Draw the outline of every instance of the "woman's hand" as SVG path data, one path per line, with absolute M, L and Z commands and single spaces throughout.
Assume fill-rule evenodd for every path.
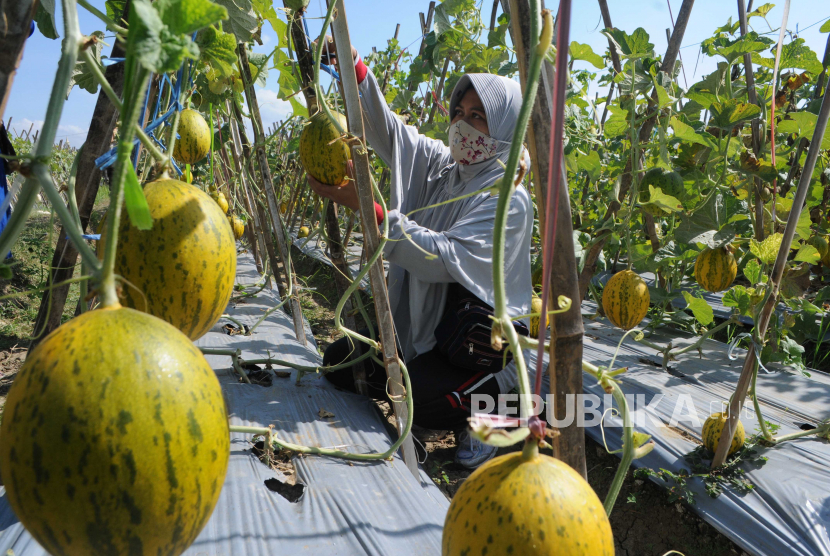
M 359 211 L 359 201 L 355 186 L 353 162 L 350 159 L 347 163 L 347 172 L 348 178 L 343 184 L 335 186 L 323 184 L 309 174 L 307 176 L 308 182 L 314 192 L 320 196 L 331 200 L 339 205 L 349 208 L 353 211 Z
M 326 43 L 324 43 L 321 58 L 321 62 L 330 65 L 333 63 L 338 63 L 336 48 L 334 40 L 331 36 L 327 35 L 326 38 Z M 355 47 L 351 45 L 352 56 L 353 62 L 358 58 L 358 53 Z M 312 51 L 316 51 L 318 41 L 316 40 L 312 42 Z

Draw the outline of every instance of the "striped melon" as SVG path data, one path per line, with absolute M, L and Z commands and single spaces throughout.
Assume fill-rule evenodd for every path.
M 299 152 L 300 160 L 307 172 L 322 184 L 333 185 L 341 185 L 347 178 L 347 162 L 350 158 L 350 150 L 347 144 L 341 137 L 333 123 L 324 112 L 320 111 L 312 117 L 301 133 L 299 144 Z M 333 113 L 343 129 L 347 129 L 346 118 L 337 112 Z
M 511 453 L 494 458 L 477 469 L 462 485 L 453 498 L 445 520 L 441 550 L 444 556 L 477 555 L 503 556 L 512 554 L 518 556 L 613 556 L 614 544 L 611 527 L 602 504 L 590 485 L 575 471 L 565 463 L 537 452 L 529 458 L 522 453 Z
M 630 270 L 624 270 L 615 274 L 607 283 L 602 294 L 602 306 L 607 317 L 614 325 L 625 330 L 629 330 L 637 326 L 643 319 L 647 313 L 650 302 L 650 296 L 647 285 L 639 275 Z
M 0 469 L 5 483 L 7 500 L 24 526 L 51 555 L 179 555 L 193 542 L 209 518 L 221 493 L 229 457 L 229 428 L 221 389 L 215 374 L 199 350 L 183 334 L 162 320 L 134 310 L 120 307 L 87 312 L 56 329 L 31 351 L 8 395 L 0 437 Z
M 229 215 L 228 219 L 233 231 L 235 239 L 238 240 L 242 238 L 244 234 L 245 230 L 245 226 L 243 221 L 238 217 Z
M 122 287 L 122 302 L 132 308 L 143 310 L 170 323 L 194 340 L 206 333 L 217 321 L 226 308 L 234 286 L 236 265 L 236 245 L 231 225 L 219 206 L 205 193 L 196 187 L 176 180 L 162 179 L 146 185 L 144 191 L 154 221 L 152 230 L 142 231 L 132 226 L 128 218 L 121 219 L 115 271 L 129 282 Z M 104 233 L 100 245 L 107 240 Z
M 808 244 L 816 248 L 820 255 L 820 262 L 826 266 L 830 267 L 830 247 L 827 241 L 824 237 L 820 236 L 813 236 L 808 240 Z
M 178 132 L 180 137 L 175 143 L 173 156 L 178 161 L 184 164 L 195 164 L 204 158 L 210 150 L 211 138 L 211 131 L 208 124 L 199 112 L 189 109 L 181 111 Z
M 223 192 L 216 190 L 209 192 L 210 196 L 216 203 L 220 208 L 224 214 L 228 214 L 227 213 L 229 209 L 229 204 Z
M 737 264 L 734 255 L 726 246 L 714 249 L 706 248 L 697 257 L 694 268 L 695 278 L 699 285 L 709 292 L 718 292 L 728 289 L 737 276 Z
M 537 338 L 539 333 L 539 325 L 540 327 L 541 316 L 530 316 L 530 338 Z M 534 295 L 531 302 L 531 312 L 535 314 L 542 314 L 544 311 L 541 298 Z M 548 323 L 548 318 L 546 314 L 544 318 L 545 325 L 545 329 L 547 329 Z
M 727 412 L 721 412 L 710 415 L 705 422 L 702 431 L 703 444 L 710 452 L 715 453 L 720 438 L 727 421 Z M 738 419 L 736 430 L 729 450 L 728 455 L 732 455 L 744 445 L 745 439 L 745 431 L 742 423 Z

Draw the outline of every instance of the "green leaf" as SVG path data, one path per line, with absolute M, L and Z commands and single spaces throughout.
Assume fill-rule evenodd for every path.
M 812 140 L 817 121 L 817 115 L 806 111 L 800 111 L 787 114 L 787 119 L 780 122 L 775 130 L 784 133 L 793 134 L 807 139 Z M 830 130 L 827 130 L 822 140 L 822 149 L 826 150 L 830 149 Z
M 237 59 L 236 45 L 237 45 L 235 37 L 231 34 L 225 33 L 211 26 L 202 30 L 197 34 L 196 43 L 199 47 L 200 51 L 200 61 L 209 64 L 220 76 L 225 77 L 232 75 L 235 70 L 235 66 Z
M 109 18 L 117 23 L 119 23 L 122 19 L 126 19 L 127 17 L 125 10 L 127 4 L 127 0 L 106 0 L 105 5 L 106 13 Z
M 272 0 L 253 0 L 253 7 L 256 14 L 264 20 L 268 21 L 277 36 L 278 40 L 277 48 L 283 48 L 287 47 L 287 23 L 279 18 L 273 4 Z
M 822 64 L 818 59 L 816 53 L 806 46 L 804 39 L 798 38 L 783 46 L 779 66 L 779 70 L 790 69 L 803 69 L 815 75 L 820 74 L 823 68 Z M 755 52 L 752 56 L 753 62 L 763 67 L 774 69 L 775 63 L 775 58 L 765 58 Z
M 127 173 L 124 185 L 124 198 L 125 204 L 131 223 L 140 230 L 148 230 L 152 229 L 153 221 L 143 190 L 139 184 L 138 178 L 132 164 L 127 164 Z
M 757 16 L 764 17 L 776 6 L 770 3 L 766 3 L 751 12 L 747 14 L 747 21 L 751 18 Z
M 653 53 L 654 45 L 649 42 L 649 35 L 642 27 L 638 28 L 630 35 L 616 28 L 604 31 L 604 33 L 610 36 L 619 47 L 623 55 L 627 56 L 638 55 L 647 55 Z
M 655 89 L 657 93 L 658 101 L 658 107 L 661 109 L 666 107 L 670 105 L 674 102 L 674 99 L 668 95 L 664 87 L 658 84 L 655 84 Z
M 509 26 L 509 16 L 503 13 L 499 16 L 498 21 L 499 25 L 494 28 L 493 30 L 488 32 L 488 48 L 501 47 L 506 47 L 506 36 Z
M 829 19 L 820 27 L 819 32 L 823 33 L 830 32 L 830 19 Z
M 249 42 L 255 33 L 259 28 L 259 23 L 251 1 L 252 0 L 216 0 L 216 3 L 223 6 L 227 9 L 227 18 L 223 20 L 223 31 L 231 33 L 236 36 L 238 42 Z
M 189 36 L 173 33 L 164 25 L 159 14 L 154 7 L 148 0 L 134 0 L 131 5 L 129 43 L 128 50 L 132 50 L 144 67 L 156 73 L 164 73 L 173 71 L 179 68 L 185 59 L 197 59 L 199 55 L 198 48 L 191 40 Z
M 783 297 L 788 298 L 795 298 L 803 296 L 808 290 L 811 284 L 810 280 L 811 272 L 811 267 L 809 263 L 804 263 L 797 267 L 790 267 L 786 268 L 780 284 L 780 291 Z
M 752 312 L 753 306 L 751 296 L 746 287 L 739 285 L 735 285 L 724 294 L 722 302 L 725 307 L 734 307 L 738 309 L 738 313 L 743 316 L 752 317 Z
M 753 259 L 746 264 L 744 271 L 744 275 L 751 284 L 756 284 L 759 282 L 761 274 L 761 267 L 757 260 Z
M 288 99 L 293 109 L 293 115 L 303 117 L 308 119 L 308 109 L 297 100 L 296 96 Z
M 799 262 L 806 262 L 812 264 L 817 264 L 821 257 L 819 252 L 814 246 L 810 245 L 803 245 L 797 252 L 795 256 L 794 261 Z
M 160 16 L 162 23 L 167 26 L 172 34 L 191 34 L 203 28 L 223 20 L 228 17 L 228 10 L 208 0 L 156 0 L 154 5 Z
M 775 233 L 767 237 L 760 243 L 753 239 L 750 242 L 750 251 L 764 263 L 767 264 L 772 264 L 777 257 L 783 238 L 783 234 L 779 233 Z
M 714 312 L 710 305 L 702 298 L 692 296 L 689 292 L 683 291 L 683 296 L 689 308 L 697 321 L 702 325 L 706 326 L 712 323 L 714 319 Z
M 606 122 L 603 131 L 606 138 L 611 139 L 627 133 L 629 122 L 629 115 L 628 111 L 614 105 L 610 105 L 609 108 L 611 115 Z
M 56 29 L 55 18 L 55 0 L 41 0 L 38 4 L 36 13 L 34 19 L 37 25 L 38 30 L 47 38 L 55 40 L 60 36 Z
M 68 98 L 71 91 L 76 84 L 82 89 L 94 95 L 98 90 L 98 82 L 94 77 L 92 71 L 84 58 L 79 56 L 72 74 L 67 90 L 66 96 Z M 94 62 L 103 73 L 104 68 L 101 63 L 101 54 L 103 47 L 104 32 L 96 31 L 91 34 L 99 40 L 87 50 L 93 53 Z
M 714 102 L 711 107 L 712 117 L 710 120 L 709 125 L 725 130 L 729 130 L 739 123 L 749 120 L 757 116 L 761 112 L 761 108 L 754 104 L 741 102 L 736 99 L 730 99 L 723 102 Z
M 715 138 L 711 135 L 705 132 L 703 133 L 698 133 L 690 126 L 679 120 L 676 116 L 671 116 L 670 125 L 674 132 L 675 137 L 688 142 L 702 145 L 713 149 L 717 146 Z
M 573 41 L 570 45 L 570 53 L 574 60 L 583 60 L 588 62 L 598 69 L 605 69 L 604 59 L 600 56 L 595 54 L 589 44 L 583 44 Z
M 809 210 L 802 210 L 799 216 L 798 221 L 796 225 L 796 233 L 797 237 L 801 239 L 806 241 L 811 235 L 811 227 L 812 223 Z
M 592 150 L 586 155 L 580 156 L 578 159 L 578 167 L 580 171 L 584 171 L 588 174 L 591 181 L 596 182 L 600 176 L 601 170 L 601 161 L 599 155 L 596 150 Z
M 725 39 L 719 38 L 707 44 L 704 50 L 710 56 L 718 55 L 726 59 L 729 64 L 733 64 L 737 60 L 741 59 L 744 54 L 749 54 L 763 51 L 770 44 L 764 40 L 754 40 L 758 38 L 756 34 L 750 33 L 749 35 L 732 41 Z
M 679 200 L 672 196 L 665 194 L 660 188 L 649 185 L 649 193 L 650 193 L 647 205 L 652 205 L 657 207 L 666 212 L 677 212 L 682 211 L 683 207 Z
M 258 86 L 265 87 L 267 83 L 269 55 L 248 51 L 249 65 L 253 81 Z

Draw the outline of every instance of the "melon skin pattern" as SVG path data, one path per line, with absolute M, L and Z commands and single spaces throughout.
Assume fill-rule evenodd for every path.
M 705 248 L 697 257 L 694 268 L 695 278 L 699 285 L 709 292 L 718 292 L 728 289 L 737 276 L 737 263 L 733 254 L 725 246 L 715 249 Z
M 610 321 L 616 326 L 625 330 L 629 330 L 637 326 L 647 314 L 650 302 L 650 296 L 647 285 L 639 275 L 630 270 L 624 270 L 615 274 L 608 282 L 603 290 L 602 299 L 603 310 Z
M 727 420 L 727 414 L 723 412 L 711 414 L 705 422 L 702 431 L 702 437 L 704 445 L 710 452 L 715 453 L 721 435 Z M 732 455 L 741 448 L 742 448 L 745 442 L 745 431 L 742 423 L 737 420 L 737 427 L 731 443 L 728 455 Z
M 442 556 L 482 555 L 499 556 L 614 556 L 614 545 L 611 527 L 601 502 L 590 486 L 578 473 L 562 462 L 551 457 L 539 454 L 525 461 L 521 453 L 512 453 L 497 457 L 480 467 L 466 480 L 453 498 L 445 520 L 442 542 Z
M 537 338 L 539 333 L 539 328 L 541 320 L 541 317 L 532 317 L 530 319 L 530 328 L 529 330 L 531 338 Z M 531 312 L 540 314 L 544 312 L 541 298 L 536 296 L 532 296 L 531 307 Z M 548 318 L 546 314 L 544 317 L 545 327 L 547 329 L 548 322 Z
M 178 161 L 184 164 L 195 164 L 204 158 L 210 150 L 211 136 L 211 131 L 208 124 L 200 113 L 194 110 L 186 109 L 181 112 L 178 130 L 180 137 L 175 143 L 173 156 Z
M 243 221 L 239 218 L 235 216 L 228 216 L 229 221 L 232 227 L 235 239 L 238 240 L 242 238 L 244 234 L 245 230 L 245 226 Z
M 816 248 L 820 256 L 820 262 L 826 266 L 830 266 L 830 246 L 825 238 L 821 236 L 812 236 L 808 241 L 809 244 Z
M 9 503 L 22 524 L 50 554 L 72 556 L 100 555 L 175 556 L 182 553 L 196 538 L 213 511 L 223 485 L 229 457 L 229 427 L 220 384 L 201 352 L 177 329 L 155 317 L 127 308 L 111 308 L 87 312 L 57 328 L 30 353 L 8 394 L 0 436 L 0 466 Z
M 176 180 L 165 179 L 146 184 L 144 191 L 154 222 L 151 230 L 143 231 L 132 226 L 128 218 L 122 218 L 119 233 L 119 242 L 114 271 L 131 283 L 122 285 L 122 303 L 128 307 L 143 310 L 172 324 L 193 340 L 202 336 L 217 322 L 226 308 L 232 294 L 236 268 L 236 243 L 231 225 L 219 206 L 205 193 L 196 187 Z M 99 247 L 107 241 L 104 233 Z
M 321 111 L 314 115 L 301 133 L 299 144 L 299 154 L 300 160 L 306 171 L 322 184 L 331 185 L 340 185 L 347 179 L 347 162 L 350 158 L 350 150 L 346 142 L 341 139 L 337 129 L 325 113 Z M 345 117 L 341 114 L 334 112 L 333 114 L 343 129 L 347 130 L 347 123 Z

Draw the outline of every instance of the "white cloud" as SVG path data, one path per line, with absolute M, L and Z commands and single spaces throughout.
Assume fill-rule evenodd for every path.
M 68 142 L 72 146 L 77 148 L 81 146 L 86 139 L 88 130 L 75 125 L 59 125 L 57 131 L 55 138 L 56 143 L 61 141 Z M 42 129 L 44 122 L 43 120 L 31 120 L 26 117 L 18 121 L 13 120 L 10 131 L 13 136 L 17 137 L 22 136 L 27 136 L 34 140 L 36 131 L 38 134 Z
M 263 120 L 263 125 L 267 128 L 278 121 L 284 120 L 293 114 L 293 109 L 291 105 L 288 101 L 279 99 L 276 92 L 269 89 L 258 88 L 256 92 L 260 108 L 261 116 Z M 303 102 L 301 95 L 297 95 L 298 101 Z

